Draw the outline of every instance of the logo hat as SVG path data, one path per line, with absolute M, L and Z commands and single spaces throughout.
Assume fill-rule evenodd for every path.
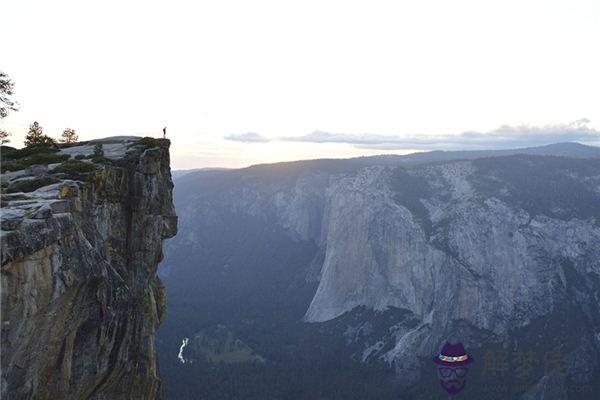
M 453 344 L 446 342 L 443 347 L 439 355 L 433 358 L 434 362 L 440 365 L 451 366 L 462 366 L 471 364 L 473 362 L 473 358 L 467 354 L 465 349 L 462 343 Z

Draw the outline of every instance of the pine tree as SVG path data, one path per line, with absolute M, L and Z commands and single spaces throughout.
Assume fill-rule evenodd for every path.
M 12 135 L 8 132 L 3 130 L 0 130 L 0 144 L 10 143 L 8 142 L 10 142 L 9 136 Z
M 36 120 L 34 123 L 30 125 L 24 144 L 27 147 L 38 144 L 52 144 L 55 142 L 51 138 L 43 134 L 43 129 Z
M 26 139 L 24 143 L 25 146 L 30 146 L 34 144 L 40 143 L 43 135 L 43 130 L 42 128 L 37 121 L 35 121 L 30 125 L 29 130 L 26 136 Z
M 78 141 L 78 136 L 75 131 L 75 130 L 68 128 L 63 131 L 61 140 L 59 140 L 63 143 L 74 143 Z

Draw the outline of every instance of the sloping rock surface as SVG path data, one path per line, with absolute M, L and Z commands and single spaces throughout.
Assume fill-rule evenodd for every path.
M 2 193 L 2 288 L 2 354 L 1 397 L 5 399 L 151 399 L 163 397 L 155 352 L 154 333 L 164 317 L 166 307 L 164 289 L 156 274 L 157 265 L 163 257 L 162 241 L 177 234 L 177 220 L 173 206 L 168 139 L 140 143 L 136 137 L 120 137 L 101 141 L 106 149 L 106 158 L 99 162 L 91 162 L 97 169 L 83 174 L 53 173 L 54 166 L 41 165 L 3 174 L 3 186 L 11 187 L 17 179 L 51 179 L 52 183 L 30 192 Z M 61 150 L 65 154 L 90 154 L 93 149 L 93 143 Z

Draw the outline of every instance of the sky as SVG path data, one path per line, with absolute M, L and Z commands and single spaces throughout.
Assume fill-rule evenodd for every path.
M 284 1 L 150 1 L 48 1 L 2 1 L 2 49 L 0 53 L 0 70 L 9 74 L 15 83 L 15 97 L 21 108 L 0 122 L 0 127 L 12 133 L 11 144 L 20 147 L 28 125 L 37 120 L 48 134 L 57 138 L 66 127 L 75 129 L 82 140 L 115 135 L 161 136 L 164 125 L 171 140 L 172 168 L 177 169 L 208 167 L 241 167 L 257 163 L 329 157 L 333 158 L 439 149 L 501 148 L 537 145 L 569 140 L 600 145 L 600 0 L 382 1 Z

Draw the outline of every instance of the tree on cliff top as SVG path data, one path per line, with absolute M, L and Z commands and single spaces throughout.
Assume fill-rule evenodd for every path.
M 64 130 L 62 134 L 62 138 L 59 140 L 63 143 L 74 143 L 78 141 L 78 136 L 75 131 L 75 130 L 68 128 Z
M 8 115 L 9 111 L 17 111 L 17 103 L 13 100 L 13 96 L 14 82 L 10 79 L 6 73 L 0 71 L 0 119 L 4 118 Z
M 51 138 L 43 134 L 43 129 L 36 120 L 34 123 L 30 125 L 24 144 L 27 147 L 38 144 L 43 144 L 47 145 L 54 144 L 54 140 Z

